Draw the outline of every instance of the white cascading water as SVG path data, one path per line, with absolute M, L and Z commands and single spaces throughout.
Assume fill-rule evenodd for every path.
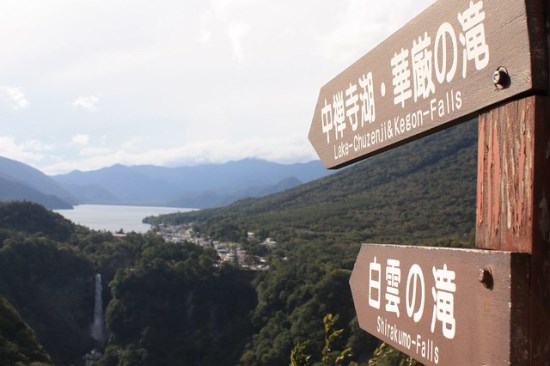
M 98 342 L 100 346 L 103 346 L 105 341 L 104 323 L 103 316 L 103 311 L 102 288 L 102 281 L 101 274 L 95 274 L 95 294 L 94 313 L 94 317 L 93 322 L 91 328 L 91 334 L 92 338 Z

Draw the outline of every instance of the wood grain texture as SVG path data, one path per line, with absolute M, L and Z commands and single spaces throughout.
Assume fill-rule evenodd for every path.
M 313 116 L 308 138 L 327 168 L 338 168 L 476 116 L 484 108 L 520 95 L 548 92 L 548 54 L 546 44 L 542 0 L 508 0 L 473 2 L 466 0 L 439 0 L 410 22 L 322 87 Z M 477 17 L 476 22 L 483 18 L 475 27 L 482 26 L 484 39 L 475 41 L 486 44 L 486 63 L 476 62 L 466 47 L 467 32 L 470 28 L 459 21 L 461 15 L 482 4 L 483 17 Z M 510 79 L 507 87 L 498 89 L 493 82 L 493 73 L 502 66 L 506 69 Z M 368 89 L 361 86 L 369 74 L 372 78 L 369 82 L 368 98 L 372 103 L 372 113 L 367 113 L 369 118 L 362 122 L 363 109 L 371 105 L 358 97 Z M 429 60 L 424 69 L 417 67 L 423 60 Z M 426 47 L 419 52 L 418 48 L 424 41 Z M 422 88 L 425 83 L 434 88 Z
M 550 96 L 532 96 L 508 103 L 483 113 L 479 119 L 478 184 L 477 206 L 476 248 L 521 252 L 530 254 L 530 273 L 529 284 L 530 314 L 518 327 L 529 333 L 529 344 L 519 343 L 517 347 L 529 353 L 529 362 L 525 365 L 548 365 L 550 361 L 550 217 L 549 210 L 550 176 Z
M 479 120 L 477 224 L 476 247 L 486 249 L 494 249 L 525 252 L 530 253 L 533 239 L 534 191 L 534 156 L 535 110 L 534 97 L 511 102 L 481 115 Z
M 359 324 L 361 328 L 427 365 L 525 365 L 529 358 L 528 351 L 530 328 L 521 321 L 529 315 L 528 277 L 529 265 L 529 256 L 525 254 L 498 251 L 364 244 L 358 256 L 350 281 Z M 452 340 L 443 334 L 439 321 L 433 332 L 430 328 L 434 318 L 434 303 L 433 290 L 435 283 L 433 268 L 440 269 L 445 265 L 455 273 L 454 312 L 456 331 Z M 385 310 L 387 259 L 398 259 L 401 275 L 398 288 L 401 301 L 399 315 Z M 372 274 L 370 265 L 376 259 L 381 268 L 380 276 L 372 276 L 383 280 L 380 289 L 381 307 L 377 309 L 368 303 L 372 292 L 368 285 Z M 422 317 L 417 321 L 406 313 L 407 302 L 415 292 L 417 306 L 421 297 L 421 287 L 425 296 L 425 304 Z M 417 289 L 408 293 L 406 285 L 409 281 L 409 272 L 413 265 L 418 265 L 424 273 L 424 286 L 408 286 Z M 487 289 L 479 280 L 480 271 L 490 267 L 494 284 Z M 417 344 L 419 339 L 426 341 L 427 349 L 433 349 L 434 353 L 422 352 L 422 346 Z M 403 342 L 403 334 L 410 335 L 411 343 Z M 388 332 L 386 325 L 391 328 Z

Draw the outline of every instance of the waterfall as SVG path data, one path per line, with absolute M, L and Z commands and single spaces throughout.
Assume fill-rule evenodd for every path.
M 95 274 L 95 294 L 94 311 L 94 315 L 93 322 L 91 328 L 91 334 L 92 338 L 98 342 L 99 346 L 104 346 L 105 339 L 103 313 L 102 285 L 102 279 L 101 274 Z

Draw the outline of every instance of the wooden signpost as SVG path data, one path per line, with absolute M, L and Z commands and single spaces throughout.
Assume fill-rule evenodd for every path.
M 528 255 L 521 253 L 388 245 L 366 245 L 361 248 L 350 282 L 355 305 L 358 310 L 358 320 L 360 327 L 425 364 L 436 365 L 498 365 L 505 359 L 510 360 L 512 365 L 518 364 L 524 352 L 514 353 L 513 343 L 526 337 L 521 328 L 515 327 L 512 320 L 528 316 L 528 311 L 522 305 L 522 299 L 528 296 Z
M 549 85 L 550 5 L 548 0 L 439 0 L 419 16 L 324 86 L 321 90 L 309 133 L 309 139 L 327 168 L 338 168 L 472 117 L 479 117 L 478 180 L 476 232 L 476 249 L 471 250 L 364 244 L 357 259 L 350 283 L 360 327 L 426 365 L 550 365 L 550 106 Z
M 446 125 L 464 120 L 481 109 L 525 92 L 547 90 L 547 65 L 545 61 L 545 44 L 536 41 L 544 35 L 544 20 L 541 0 L 500 0 L 496 1 L 440 0 L 329 82 L 320 91 L 309 133 L 309 139 L 327 168 L 341 167 L 390 147 L 436 131 Z

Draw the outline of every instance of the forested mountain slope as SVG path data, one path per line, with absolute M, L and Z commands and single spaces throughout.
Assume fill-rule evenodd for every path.
M 243 236 L 245 230 L 260 230 L 283 241 L 293 238 L 316 239 L 326 242 L 376 242 L 419 243 L 441 239 L 472 240 L 474 231 L 477 151 L 477 123 L 472 121 L 386 152 L 349 167 L 338 173 L 278 194 L 263 198 L 243 200 L 224 208 L 163 216 L 159 219 L 150 219 L 154 223 L 172 223 L 195 222 L 210 232 L 236 231 Z
M 0 205 L 0 294 L 9 300 L 34 330 L 56 365 L 79 364 L 84 354 L 96 346 L 89 333 L 94 307 L 94 275 L 101 272 L 104 280 L 105 320 L 109 339 L 96 366 L 135 364 L 152 365 L 190 364 L 239 366 L 276 366 L 288 364 L 291 350 L 298 342 L 309 341 L 308 353 L 318 355 L 311 360 L 317 363 L 324 340 L 322 320 L 327 313 L 340 314 L 338 328 L 346 329 L 337 348 L 352 347 L 354 360 L 365 366 L 379 341 L 358 328 L 349 287 L 349 277 L 361 242 L 384 242 L 435 245 L 467 245 L 472 242 L 475 221 L 476 123 L 470 122 L 387 152 L 345 169 L 336 174 L 266 198 L 243 200 L 227 207 L 150 219 L 156 222 L 194 222 L 197 229 L 215 238 L 238 242 L 252 254 L 260 253 L 269 265 L 269 271 L 254 272 L 241 269 L 231 263 L 219 264 L 215 250 L 186 243 L 169 243 L 153 233 L 142 235 L 132 233 L 117 239 L 109 233 L 95 232 L 75 225 L 37 205 L 19 202 Z M 259 243 L 266 236 L 274 237 L 279 244 L 268 249 Z M 255 242 L 247 240 L 247 230 L 256 232 Z
M 130 233 L 124 237 L 114 237 L 111 233 L 92 231 L 74 224 L 39 205 L 27 202 L 0 203 L 0 365 L 32 365 L 30 360 L 40 361 L 24 349 L 34 352 L 37 348 L 31 345 L 30 334 L 14 316 L 11 308 L 3 306 L 3 296 L 7 299 L 31 327 L 56 366 L 84 366 L 83 356 L 96 347 L 104 355 L 94 366 L 135 365 L 219 365 L 232 366 L 236 364 L 246 343 L 253 333 L 249 315 L 256 305 L 256 294 L 251 282 L 256 273 L 241 270 L 231 265 L 218 265 L 216 251 L 187 243 L 175 244 L 166 242 L 158 235 Z M 102 274 L 105 323 L 108 339 L 107 344 L 99 344 L 91 337 L 90 326 L 94 319 L 95 296 L 96 291 L 94 281 L 96 273 Z M 51 364 L 46 357 L 41 362 Z
M 303 182 L 308 182 L 328 174 L 320 161 L 291 164 L 282 164 L 255 159 L 246 159 L 222 164 L 203 164 L 195 166 L 171 167 L 164 167 L 148 165 L 132 166 L 117 165 L 93 171 L 77 171 L 52 177 L 73 194 L 80 203 L 151 205 L 197 208 L 218 207 L 246 197 L 257 197 L 277 192 Z
M 24 200 L 41 204 L 50 209 L 68 209 L 73 207 L 70 204 L 53 195 L 49 195 L 32 188 L 23 183 L 13 181 L 0 177 L 0 202 Z
M 240 366 L 275 366 L 288 364 L 288 357 L 293 347 L 300 342 L 307 342 L 307 354 L 314 355 L 313 362 L 320 362 L 319 351 L 323 346 L 324 336 L 321 319 L 328 313 L 341 315 L 337 327 L 344 329 L 343 338 L 335 347 L 352 349 L 354 359 L 361 365 L 366 365 L 379 341 L 358 327 L 349 286 L 349 279 L 361 242 L 457 246 L 472 246 L 474 235 L 477 158 L 477 122 L 469 122 L 384 153 L 349 167 L 336 174 L 269 197 L 244 200 L 223 208 L 150 218 L 149 222 L 171 224 L 192 223 L 196 230 L 215 239 L 241 242 L 252 253 L 267 253 L 270 266 L 269 271 L 259 273 L 254 282 L 258 298 L 256 307 L 250 316 L 256 331 L 240 358 Z M 279 244 L 270 249 L 247 242 L 246 236 L 249 231 L 255 232 L 258 242 L 269 236 Z
M 2 296 L 0 296 L 0 365 L 23 365 L 44 366 L 53 365 L 49 356 L 44 350 L 32 330 L 24 321 L 10 303 Z
M 30 202 L 25 201 L 21 202 L 14 202 L 4 203 L 0 202 L 0 230 L 4 229 L 14 231 L 19 231 L 28 234 L 36 234 L 43 235 L 53 240 L 64 241 L 68 240 L 75 229 L 74 224 L 59 214 L 47 210 L 38 204 Z
M 74 201 L 73 197 L 52 179 L 36 169 L 26 164 L 0 156 L 0 201 L 26 200 L 38 203 L 52 209 L 71 208 Z

